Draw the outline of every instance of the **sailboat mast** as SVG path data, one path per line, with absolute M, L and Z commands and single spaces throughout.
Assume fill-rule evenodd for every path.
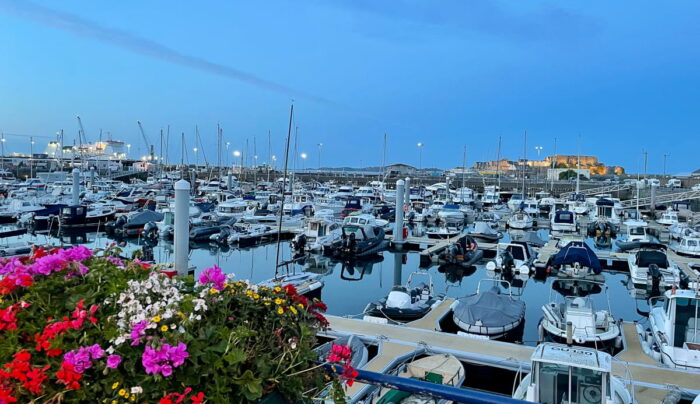
M 501 136 L 499 136 L 498 141 L 497 163 L 497 174 L 498 186 L 500 192 L 501 181 L 500 168 L 501 153 L 502 141 L 502 140 Z
M 271 132 L 272 131 L 268 130 L 268 148 L 267 167 L 267 182 L 271 181 L 270 180 L 270 175 L 271 155 Z
M 291 141 L 292 126 L 293 120 L 294 105 L 291 103 L 290 114 L 288 132 L 285 149 L 285 159 L 284 163 L 283 184 L 283 190 L 284 188 L 284 184 L 286 184 L 287 178 L 288 161 L 289 153 L 289 149 Z M 279 261 L 280 251 L 281 235 L 282 223 L 284 208 L 283 210 L 284 198 L 284 190 L 282 193 L 282 205 L 279 210 L 278 232 L 277 237 L 276 255 L 275 278 L 276 280 L 278 277 Z
M 554 170 L 556 167 L 556 155 L 557 143 L 557 139 L 555 136 L 554 141 L 554 153 L 552 159 L 552 169 Z M 552 172 L 551 186 L 550 190 L 553 194 L 554 182 L 555 175 L 553 170 Z
M 464 198 L 465 178 L 466 174 L 467 158 L 467 148 L 465 144 L 463 154 L 462 179 L 461 188 L 461 193 L 460 198 L 461 196 L 461 202 L 464 202 Z
M 577 156 L 577 161 L 576 182 L 576 193 L 578 194 L 580 191 L 580 176 L 579 172 L 580 168 L 580 134 L 578 139 Z
M 526 196 L 525 185 L 525 180 L 527 161 L 526 153 L 527 147 L 527 133 L 525 130 L 524 135 L 524 152 L 523 159 L 522 180 L 522 188 L 523 198 L 524 200 Z

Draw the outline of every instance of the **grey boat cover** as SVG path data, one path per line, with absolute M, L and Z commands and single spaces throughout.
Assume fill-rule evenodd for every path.
M 149 222 L 157 222 L 163 220 L 163 213 L 153 211 L 149 210 L 142 210 L 144 211 L 136 212 L 130 215 L 127 222 L 128 225 L 135 226 L 144 225 Z
M 494 235 L 494 236 L 498 235 L 498 232 L 491 227 L 488 223 L 481 221 L 476 221 L 474 224 L 474 229 L 472 233 L 474 233 L 486 235 Z
M 497 288 L 490 288 L 492 289 L 458 299 L 458 304 L 454 310 L 454 316 L 462 322 L 468 325 L 475 325 L 480 319 L 482 327 L 500 327 L 508 325 L 520 320 L 524 316 L 525 308 L 525 302 L 513 299 L 510 295 L 500 294 Z

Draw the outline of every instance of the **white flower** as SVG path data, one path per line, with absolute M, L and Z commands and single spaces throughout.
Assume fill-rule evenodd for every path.
M 113 346 L 109 346 L 105 351 L 109 354 L 113 354 L 114 352 L 114 348 Z
M 141 394 L 143 391 L 144 390 L 140 387 L 141 386 L 131 387 L 130 392 L 132 394 Z

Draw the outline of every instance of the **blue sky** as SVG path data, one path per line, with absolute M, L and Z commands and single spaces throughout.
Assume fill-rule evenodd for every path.
M 580 133 L 582 154 L 597 154 L 604 163 L 624 165 L 632 173 L 639 167 L 643 148 L 649 151 L 649 172 L 662 172 L 663 154 L 668 153 L 667 172 L 685 172 L 700 168 L 696 158 L 700 136 L 700 23 L 700 2 L 683 0 L 661 3 L 649 1 L 459 1 L 377 0 L 230 2 L 139 1 L 101 2 L 73 1 L 32 3 L 19 0 L 0 0 L 0 131 L 17 135 L 34 135 L 41 144 L 61 128 L 69 141 L 77 134 L 76 113 L 82 117 L 89 140 L 97 140 L 100 129 L 135 145 L 131 151 L 145 153 L 135 120 L 141 120 L 152 142 L 161 128 L 171 127 L 170 157 L 179 155 L 179 133 L 185 132 L 191 162 L 194 127 L 198 124 L 209 159 L 215 154 L 216 123 L 220 123 L 233 151 L 256 138 L 261 162 L 267 160 L 267 130 L 272 132 L 273 154 L 281 155 L 291 99 L 295 100 L 300 152 L 308 152 L 307 168 L 318 165 L 317 144 L 322 142 L 322 165 L 342 166 L 377 165 L 381 162 L 383 133 L 388 133 L 388 161 L 418 165 L 418 142 L 424 142 L 423 166 L 450 167 L 462 165 L 462 148 L 467 145 L 469 162 L 496 157 L 498 135 L 503 137 L 503 155 L 514 159 L 523 155 L 523 131 L 528 130 L 528 158 L 536 157 L 534 146 L 544 146 L 543 155 L 551 154 L 556 136 L 559 154 L 575 154 Z M 28 151 L 28 138 L 7 135 L 10 150 Z

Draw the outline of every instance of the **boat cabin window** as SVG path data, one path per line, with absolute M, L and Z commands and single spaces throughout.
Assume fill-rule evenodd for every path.
M 680 297 L 675 299 L 676 303 L 676 308 L 674 334 L 674 347 L 678 348 L 682 348 L 685 342 L 700 344 L 700 299 L 696 298 L 684 298 Z
M 522 246 L 518 245 L 509 245 L 506 250 L 512 255 L 513 259 L 520 260 L 527 260 L 525 249 Z
M 643 227 L 633 227 L 629 229 L 629 234 L 632 235 L 637 235 L 641 236 L 645 235 L 645 228 Z
M 652 264 L 656 264 L 660 268 L 668 268 L 668 264 L 666 255 L 663 252 L 654 250 L 652 251 L 643 250 L 638 253 L 636 262 L 638 266 L 644 268 L 648 267 Z
M 600 216 L 609 218 L 612 217 L 612 207 L 606 206 L 599 206 L 598 209 L 598 215 Z
M 603 372 L 584 368 L 573 368 L 562 364 L 542 363 L 538 365 L 539 402 L 549 404 L 575 403 L 584 404 L 589 404 L 602 403 L 605 401 L 603 395 L 610 398 L 610 391 L 607 380 Z
M 557 216 L 557 221 L 561 223 L 573 223 L 573 216 L 572 214 L 567 212 L 568 213 L 558 213 Z
M 698 246 L 698 242 L 697 240 L 689 239 L 687 241 L 687 245 L 690 247 L 696 247 Z

